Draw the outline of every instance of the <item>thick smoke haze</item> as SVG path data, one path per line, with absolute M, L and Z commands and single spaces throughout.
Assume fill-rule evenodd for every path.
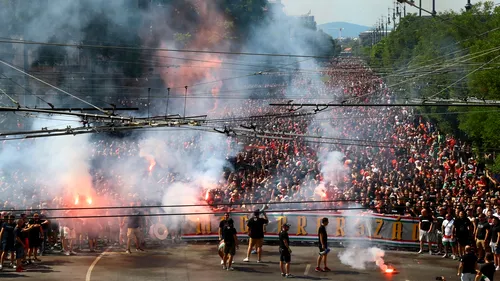
M 307 85 L 320 91 L 300 90 L 293 86 L 301 71 L 319 68 L 319 64 L 313 59 L 251 57 L 240 55 L 197 54 L 162 51 L 121 51 L 113 49 L 85 49 L 65 48 L 60 61 L 54 61 L 62 48 L 41 46 L 30 50 L 31 68 L 38 70 L 38 76 L 102 107 L 125 100 L 142 106 L 141 117 L 146 115 L 144 108 L 148 107 L 150 116 L 169 114 L 190 115 L 205 115 L 209 118 L 225 116 L 244 116 L 263 112 L 253 112 L 250 107 L 262 107 L 270 101 L 257 99 L 249 103 L 248 98 L 273 95 L 278 99 L 316 99 L 328 94 L 319 73 L 308 75 Z M 236 155 L 242 147 L 224 135 L 191 130 L 168 128 L 135 133 L 133 138 L 114 139 L 105 135 L 70 136 L 7 142 L 0 155 L 0 165 L 4 170 L 14 169 L 22 171 L 19 177 L 35 179 L 44 187 L 42 193 L 36 194 L 27 186 L 9 201 L 22 205 L 61 198 L 65 205 L 74 205 L 74 201 L 91 198 L 92 205 L 113 205 L 144 200 L 170 205 L 198 204 L 205 191 L 216 188 L 224 182 L 223 171 L 234 169 L 227 160 Z M 138 10 L 130 4 L 136 1 L 43 1 L 33 7 L 22 1 L 9 1 L 16 13 L 0 12 L 5 21 L 12 24 L 0 36 L 45 42 L 62 42 L 112 45 L 147 46 L 160 48 L 294 54 L 311 54 L 316 52 L 317 40 L 316 31 L 303 27 L 299 21 L 286 19 L 279 11 L 267 11 L 274 15 L 240 31 L 244 38 L 231 39 L 234 27 L 222 8 L 209 1 L 187 1 L 175 9 L 170 6 L 155 6 Z M 323 170 L 325 181 L 336 182 L 345 171 L 340 153 L 322 149 L 317 156 L 324 161 Z M 82 106 L 82 104 L 31 81 L 32 91 L 47 97 L 46 101 L 58 106 Z M 38 119 L 23 129 L 60 128 L 81 126 L 78 120 L 56 121 Z M 14 58 L 9 61 L 16 65 L 23 65 L 22 45 L 13 44 Z M 165 213 L 204 212 L 204 208 L 164 208 Z M 89 67 L 85 72 L 71 71 L 63 67 L 65 62 L 69 65 L 85 64 Z M 273 90 L 265 85 L 285 84 L 289 86 L 285 91 Z M 25 79 L 17 73 L 2 68 L 1 73 L 20 79 Z M 145 98 L 149 87 L 153 96 L 162 96 L 150 101 Z M 54 72 L 51 63 L 61 66 L 64 71 Z M 333 127 L 322 127 L 331 136 L 335 135 Z M 32 101 L 47 106 L 32 96 L 26 103 Z M 170 99 L 165 98 L 170 87 Z M 236 122 L 221 125 L 241 125 Z M 238 89 L 259 88 L 253 91 Z M 269 75 L 278 71 L 280 75 Z M 106 178 L 113 181 L 101 181 Z

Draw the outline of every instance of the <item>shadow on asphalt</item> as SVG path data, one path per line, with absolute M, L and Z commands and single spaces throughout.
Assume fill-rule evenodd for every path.
M 61 271 L 56 271 L 51 268 L 51 267 L 44 265 L 34 265 L 36 266 L 32 266 L 25 268 L 26 272 L 31 273 L 31 272 L 44 273 L 50 273 L 59 272 Z
M 28 276 L 19 273 L 9 272 L 1 272 L 0 275 L 0 279 L 5 278 L 15 278 L 26 277 Z
M 62 265 L 66 264 L 73 263 L 73 262 L 65 260 L 54 260 L 52 261 L 44 261 L 43 260 L 42 265 L 49 266 L 55 266 Z
M 234 267 L 236 271 L 250 273 L 260 273 L 264 274 L 268 272 L 266 272 L 257 270 L 255 268 L 245 267 L 235 267 L 237 266 Z
M 330 272 L 334 274 L 351 275 L 360 275 L 361 273 L 356 271 L 340 270 L 333 270 Z

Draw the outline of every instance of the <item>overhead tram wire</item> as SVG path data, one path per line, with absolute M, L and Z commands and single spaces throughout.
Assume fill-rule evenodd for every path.
M 464 59 L 473 55 L 478 55 L 478 56 L 471 58 L 473 59 L 482 56 L 482 54 L 486 53 L 486 54 L 490 53 L 491 50 L 495 51 L 499 49 L 499 47 L 493 47 L 488 49 L 475 52 L 476 53 L 469 53 L 449 60 L 452 62 L 455 62 L 461 59 Z M 413 71 L 429 68 L 435 66 L 442 66 L 444 62 L 439 62 L 428 65 L 424 65 L 412 70 Z M 386 78 L 396 76 L 400 76 L 400 75 L 408 72 L 409 70 L 408 69 L 404 69 L 404 70 L 397 71 L 381 78 Z M 431 61 L 437 59 L 435 58 L 430 60 L 428 61 Z M 468 61 L 471 59 L 468 59 L 463 62 Z M 455 63 L 451 66 L 459 64 Z M 460 49 L 458 52 L 461 51 Z M 442 56 L 446 56 L 446 53 L 445 55 Z
M 270 106 L 287 107 L 293 106 L 302 107 L 363 107 L 413 107 L 422 106 L 445 107 L 453 106 L 456 107 L 500 107 L 500 103 L 456 103 L 436 103 L 426 102 L 419 104 L 415 103 L 409 104 L 411 103 L 376 104 L 370 103 L 371 104 L 365 103 L 322 103 L 324 104 L 316 103 L 273 103 L 269 104 Z
M 1 75 L 5 77 L 8 81 L 23 89 L 23 90 L 27 92 L 31 95 L 34 96 L 43 102 L 51 107 L 53 106 L 53 105 L 42 98 L 38 95 L 35 94 L 29 90 L 25 87 L 20 84 L 10 77 L 9 77 L 2 73 Z
M 483 64 L 479 67 L 470 72 L 456 81 L 452 83 L 443 89 L 436 93 L 428 97 L 427 98 L 427 99 L 431 99 L 437 96 L 445 91 L 449 89 L 453 86 L 462 81 L 471 75 L 480 70 L 490 63 L 494 61 L 500 57 L 500 55 L 498 55 L 494 57 L 494 58 Z
M 63 136 L 70 135 L 76 135 L 94 133 L 117 132 L 121 131 L 138 130 L 161 131 L 184 129 L 220 134 L 222 132 L 211 127 L 187 126 L 184 125 L 175 127 L 171 126 L 157 126 L 144 125 L 140 126 L 108 127 L 107 126 L 93 127 L 83 127 L 67 129 L 40 130 L 34 131 L 9 132 L 0 134 L 0 140 L 16 140 Z M 295 137 L 296 138 L 289 137 L 285 137 L 274 134 L 274 136 L 269 136 L 258 134 L 239 134 L 230 136 L 232 137 L 259 138 L 264 139 L 287 140 L 295 141 L 299 139 L 306 143 L 311 143 L 333 145 L 358 146 L 369 147 L 392 148 L 396 148 L 396 146 L 385 145 L 381 145 L 370 143 L 364 143 L 361 141 L 353 142 L 347 143 L 349 142 L 318 141 Z M 8 136 L 15 136 L 18 135 L 23 135 L 25 136 L 13 137 Z
M 308 200 L 304 201 L 274 202 L 261 203 L 251 202 L 242 202 L 237 204 L 233 203 L 219 203 L 210 205 L 208 204 L 185 204 L 163 205 L 154 205 L 132 206 L 107 206 L 85 207 L 75 207 L 53 208 L 49 208 L 29 209 L 35 211 L 55 211 L 78 210 L 101 210 L 124 209 L 151 209 L 158 208 L 162 209 L 169 208 L 182 208 L 201 207 L 222 206 L 243 206 L 241 205 L 250 206 L 275 205 L 298 204 L 325 203 L 332 203 L 355 202 L 360 200 L 348 199 L 334 199 L 332 200 Z M 0 208 L 0 212 L 10 212 L 13 210 L 1 210 Z
M 288 137 L 306 138 L 321 139 L 329 140 L 346 141 L 360 142 L 373 143 L 392 144 L 392 142 L 382 141 L 367 140 L 357 139 L 352 139 L 342 138 L 330 137 L 314 135 L 307 135 L 290 133 L 280 132 L 262 131 L 257 129 L 255 130 L 236 128 L 232 129 L 237 132 L 241 131 L 249 133 L 257 133 L 269 135 L 276 135 Z
M 450 67 L 451 66 L 458 64 L 459 63 L 453 63 L 449 65 L 444 67 L 441 67 L 437 69 L 411 78 L 407 78 L 406 80 L 389 85 L 388 85 L 382 89 L 369 93 L 363 95 L 350 98 L 349 98 L 344 101 L 350 101 L 354 100 L 371 95 L 372 95 L 384 89 L 389 89 L 399 85 L 407 83 L 416 79 L 421 78 L 428 75 L 436 73 L 438 71 L 444 70 Z M 482 50 L 485 52 L 478 52 L 470 54 L 468 54 L 462 57 L 468 57 L 474 55 L 476 56 L 474 56 L 465 60 L 466 61 L 468 61 L 500 50 L 500 47 L 494 47 L 487 50 Z M 398 73 L 394 73 L 385 77 L 385 78 L 399 75 Z M 374 80 L 376 79 L 371 79 Z
M 0 87 L 0 92 L 1 92 L 6 96 L 7 96 L 10 101 L 19 107 L 20 105 L 18 101 L 17 101 L 9 95 L 2 89 Z
M 25 75 L 37 81 L 57 90 L 65 94 L 90 106 L 103 113 L 108 114 L 110 114 L 108 112 L 83 99 L 80 98 L 66 91 L 62 90 L 62 89 L 51 84 L 28 73 L 0 59 L 0 63 Z
M 200 62 L 217 63 L 234 65 L 249 66 L 261 67 L 263 66 L 255 63 L 268 64 L 270 63 L 267 61 L 256 61 L 252 59 L 252 64 L 237 63 L 245 60 L 228 59 L 226 57 L 225 61 L 209 60 L 196 59 L 183 57 L 176 57 L 153 54 L 150 54 L 151 57 L 158 58 L 164 58 L 177 60 L 194 61 Z M 22 42 L 26 40 L 8 38 L 10 37 L 0 37 L 0 39 L 11 40 L 14 40 L 18 42 Z M 140 61 L 149 63 L 154 61 L 145 59 L 137 59 Z M 0 52 L 4 54 L 13 54 L 16 52 Z M 39 57 L 52 58 L 55 56 L 50 56 L 45 55 Z M 116 42 L 104 42 L 100 41 L 97 43 L 106 43 L 113 44 Z M 129 50 L 130 52 L 134 51 L 136 54 L 140 50 Z M 273 63 L 273 66 L 279 66 L 280 64 Z M 126 62 L 124 61 L 114 61 L 117 62 Z
M 197 50 L 188 50 L 176 49 L 162 48 L 144 47 L 124 46 L 102 45 L 71 44 L 67 43 L 57 43 L 41 42 L 21 40 L 9 39 L 11 40 L 0 39 L 0 43 L 20 44 L 35 45 L 49 46 L 70 47 L 81 48 L 108 49 L 131 50 L 154 51 L 179 52 L 179 53 L 212 54 L 234 55 L 253 56 L 278 57 L 301 58 L 308 58 L 327 59 L 332 58 L 328 56 L 302 55 L 296 54 L 264 53 L 240 52 L 219 51 Z
M 167 213 L 145 214 L 128 214 L 106 215 L 88 215 L 78 216 L 74 215 L 62 216 L 48 216 L 47 219 L 76 219 L 99 218 L 107 218 L 130 217 L 148 217 L 183 216 L 213 215 L 217 212 L 186 212 L 184 213 Z M 367 210 L 370 208 L 362 207 L 341 207 L 337 208 L 329 207 L 327 208 L 309 208 L 305 210 L 303 209 L 293 209 L 271 210 L 266 210 L 265 213 L 278 213 L 319 212 L 341 211 L 358 210 Z M 241 214 L 253 214 L 255 211 L 233 211 L 230 213 L 236 215 Z

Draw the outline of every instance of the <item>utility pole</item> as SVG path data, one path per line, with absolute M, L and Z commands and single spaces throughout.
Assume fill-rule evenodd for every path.
M 435 16 L 436 14 L 435 4 L 435 0 L 433 0 L 432 3 L 432 15 Z
M 29 71 L 28 54 L 27 44 L 23 44 L 23 69 L 26 73 L 27 72 Z M 29 92 L 28 90 L 29 86 L 29 78 L 26 74 L 24 77 L 24 93 L 22 101 L 22 105 L 26 107 L 26 97 L 28 96 Z M 27 32 L 26 31 L 26 27 L 23 26 L 23 40 L 26 40 L 26 36 Z
M 403 9 L 404 13 L 403 12 L 403 17 L 406 17 L 406 5 L 403 5 Z
M 391 23 L 391 8 L 388 8 L 388 14 L 387 21 L 387 25 L 386 29 L 388 29 L 388 27 Z
M 385 23 L 385 35 L 387 38 L 388 34 L 388 24 L 390 23 L 390 19 L 388 17 L 388 19 Z
M 394 26 L 393 28 L 395 31 L 396 27 L 396 5 L 394 1 L 393 12 L 393 26 Z
M 422 17 L 422 0 L 419 0 L 419 16 Z
M 399 22 L 401 22 L 401 14 L 400 5 L 398 2 L 397 7 L 397 14 L 399 17 Z
M 472 8 L 471 0 L 468 0 L 466 5 L 465 8 L 466 11 L 470 11 Z

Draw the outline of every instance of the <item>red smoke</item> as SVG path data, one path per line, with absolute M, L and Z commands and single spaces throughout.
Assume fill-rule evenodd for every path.
M 198 95 L 206 97 L 211 95 L 213 98 L 217 97 L 222 85 L 220 74 L 222 60 L 219 55 L 206 53 L 187 53 L 160 51 L 156 54 L 160 57 L 160 64 L 163 66 L 169 65 L 174 67 L 162 67 L 160 73 L 165 85 L 178 91 L 184 91 L 183 87 L 188 86 L 187 95 Z M 228 24 L 224 15 L 211 1 L 189 0 L 188 3 L 195 7 L 198 16 L 198 20 L 195 27 L 188 19 L 177 17 L 176 20 L 183 20 L 186 22 L 175 24 L 189 26 L 193 32 L 189 32 L 190 36 L 184 43 L 182 49 L 191 50 L 224 50 L 224 45 L 230 24 Z M 172 48 L 175 44 L 167 44 L 168 40 L 161 43 L 161 48 Z M 214 106 L 213 110 L 217 109 L 217 104 L 214 98 Z

